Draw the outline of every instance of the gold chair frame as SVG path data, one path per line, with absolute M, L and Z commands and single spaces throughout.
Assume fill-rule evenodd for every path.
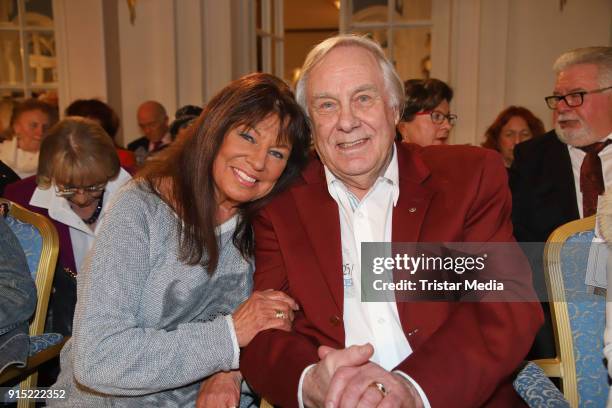
M 534 360 L 544 371 L 547 376 L 560 378 L 564 396 L 572 407 L 578 407 L 579 401 L 575 360 L 572 334 L 568 312 L 567 303 L 560 300 L 565 299 L 565 290 L 561 262 L 561 249 L 568 238 L 577 233 L 595 229 L 595 215 L 589 217 L 570 222 L 556 229 L 548 238 L 544 251 L 544 272 L 550 304 L 557 357 L 553 358 Z
M 59 239 L 55 226 L 50 220 L 43 216 L 28 210 L 21 206 L 8 200 L 0 198 L 0 206 L 8 206 L 8 214 L 17 220 L 34 226 L 40 233 L 42 240 L 42 246 L 36 274 L 37 304 L 33 319 L 29 327 L 29 335 L 40 335 L 44 333 L 45 323 L 59 249 Z M 27 372 L 57 354 L 61 348 L 60 344 L 48 349 L 54 353 L 44 353 L 48 357 L 43 358 L 35 356 L 29 360 L 26 369 L 9 369 L 0 378 L 0 383 L 17 376 L 23 372 Z M 37 372 L 34 371 L 20 382 L 20 389 L 34 389 L 37 384 Z M 18 408 L 34 406 L 34 403 L 27 400 L 18 400 Z

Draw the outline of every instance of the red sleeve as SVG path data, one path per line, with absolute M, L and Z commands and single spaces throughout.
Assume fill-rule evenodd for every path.
M 271 403 L 285 407 L 297 406 L 297 392 L 299 379 L 303 370 L 308 366 L 318 361 L 317 349 L 318 345 L 306 336 L 299 334 L 295 330 L 289 333 L 278 330 L 268 330 L 258 334 L 241 352 L 240 363 L 240 369 L 246 380 L 257 393 Z M 264 209 L 253 225 L 256 237 L 256 272 L 254 278 L 254 290 L 272 289 L 287 291 L 288 287 L 287 275 L 277 237 L 272 224 Z M 294 321 L 294 328 L 307 325 L 306 320 L 299 311 Z

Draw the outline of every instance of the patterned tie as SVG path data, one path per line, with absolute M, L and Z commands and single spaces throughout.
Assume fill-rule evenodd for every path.
M 580 187 L 583 197 L 583 217 L 587 217 L 596 213 L 597 208 L 598 196 L 605 192 L 601 160 L 598 154 L 609 144 L 612 143 L 612 140 L 609 139 L 604 142 L 597 142 L 587 146 L 580 147 L 586 154 L 580 169 Z

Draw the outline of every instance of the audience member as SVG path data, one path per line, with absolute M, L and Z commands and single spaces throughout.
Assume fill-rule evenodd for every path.
M 188 132 L 192 125 L 202 112 L 202 108 L 192 105 L 185 105 L 177 110 L 175 116 L 175 120 L 171 123 L 170 128 L 170 132 L 173 141 L 177 139 L 181 139 L 187 136 Z
M 78 282 L 78 299 L 73 336 L 62 351 L 60 377 L 54 387 L 66 391 L 66 400 L 49 400 L 50 405 L 91 406 L 193 406 L 202 380 L 200 401 L 203 406 L 238 406 L 239 395 L 235 384 L 241 377 L 238 368 L 239 348 L 248 344 L 258 331 L 274 328 L 289 331 L 296 303 L 281 292 L 268 291 L 251 294 L 253 269 L 250 260 L 254 246 L 250 222 L 255 212 L 275 193 L 289 185 L 306 162 L 310 136 L 308 121 L 286 84 L 269 74 L 252 74 L 231 83 L 209 102 L 197 125 L 197 132 L 163 152 L 163 159 L 148 162 L 139 177 L 121 191 L 105 221 L 89 256 L 86 268 Z
M 61 121 L 50 130 L 41 147 L 40 164 L 36 177 L 31 177 L 7 186 L 5 190 L 5 197 L 27 208 L 50 218 L 57 228 L 60 244 L 58 267 L 55 274 L 47 321 L 50 330 L 67 335 L 71 334 L 76 291 L 75 277 L 80 270 L 85 256 L 92 244 L 113 197 L 121 185 L 131 178 L 125 170 L 121 169 L 114 145 L 104 130 L 94 121 L 77 117 L 70 117 Z
M 556 79 L 553 95 L 545 98 L 548 107 L 553 110 L 554 131 L 515 146 L 514 159 L 510 172 L 510 185 L 513 197 L 513 222 L 515 235 L 518 241 L 543 243 L 556 228 L 570 221 L 589 216 L 596 212 L 598 197 L 612 185 L 612 148 L 608 146 L 612 131 L 612 47 L 591 47 L 572 50 L 561 55 L 554 64 Z M 538 335 L 530 354 L 530 358 L 552 357 L 556 355 L 549 309 L 545 307 L 546 323 Z M 544 283 L 541 259 L 536 256 L 533 263 L 536 286 L 544 289 Z
M 423 146 L 439 144 L 447 144 L 450 131 L 456 122 L 457 116 L 450 113 L 450 103 L 453 97 L 453 91 L 444 81 L 433 79 L 413 79 L 405 81 L 405 106 L 397 128 L 403 142 L 414 143 Z
M 404 99 L 403 86 L 386 54 L 374 41 L 354 36 L 337 36 L 321 42 L 307 56 L 296 89 L 297 99 L 310 115 L 318 158 L 313 157 L 303 172 L 301 181 L 266 205 L 254 223 L 256 250 L 255 288 L 284 290 L 301 305 L 291 332 L 267 331 L 259 333 L 241 353 L 241 368 L 249 384 L 271 403 L 287 407 L 304 406 L 432 406 L 437 407 L 518 406 L 520 399 L 511 386 L 511 375 L 523 358 L 542 319 L 538 304 L 531 303 L 450 302 L 361 302 L 361 263 L 359 255 L 362 242 L 439 242 L 444 241 L 513 242 L 510 214 L 511 207 L 504 169 L 496 154 L 483 149 L 466 146 L 421 146 L 393 142 Z M 532 294 L 528 269 L 499 272 L 513 275 L 519 288 Z
M 36 287 L 29 271 L 24 252 L 16 237 L 6 223 L 0 211 L 0 373 L 9 365 L 26 366 L 29 349 L 29 336 L 28 321 L 36 309 L 37 299 Z
M 134 153 L 129 150 L 124 149 L 120 147 L 116 140 L 116 136 L 119 129 L 120 123 L 119 117 L 111 107 L 105 103 L 97 99 L 78 99 L 73 102 L 65 109 L 65 116 L 81 116 L 95 121 L 103 128 L 113 141 L 122 167 L 126 169 L 133 169 L 136 165 Z
M 153 101 L 146 101 L 140 105 L 137 111 L 137 118 L 138 124 L 144 136 L 128 144 L 128 149 L 134 152 L 137 164 L 139 166 L 143 165 L 147 157 L 154 155 L 171 143 L 172 139 L 168 127 L 169 120 L 165 109 L 159 102 Z
M 54 122 L 56 115 L 53 107 L 44 102 L 34 99 L 29 99 L 14 106 L 10 124 L 12 131 L 11 139 L 3 141 L 0 145 L 0 160 L 10 167 L 21 178 L 29 177 L 35 174 L 38 164 L 39 152 L 41 143 L 48 129 Z
M 554 64 L 556 80 L 553 96 L 546 98 L 547 106 L 552 109 L 555 130 L 516 146 L 510 181 L 513 194 L 513 220 L 516 236 L 519 241 L 536 242 L 545 242 L 552 231 L 564 223 L 594 214 L 598 196 L 608 187 L 612 185 L 612 149 L 607 142 L 612 134 L 612 47 L 590 47 L 570 51 L 560 56 Z M 590 184 L 588 174 L 594 165 L 594 178 L 598 179 L 597 186 Z
M 526 108 L 518 106 L 510 106 L 501 112 L 485 132 L 485 140 L 482 145 L 483 147 L 495 150 L 501 153 L 506 169 L 510 167 L 514 158 L 514 148 L 517 144 L 530 139 L 535 136 L 543 135 L 545 131 L 542 121 Z

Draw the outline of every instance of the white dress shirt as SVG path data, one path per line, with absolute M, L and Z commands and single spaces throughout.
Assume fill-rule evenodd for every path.
M 375 348 L 371 361 L 390 371 L 411 354 L 412 349 L 402 328 L 395 300 L 391 298 L 389 302 L 361 302 L 361 242 L 392 242 L 392 221 L 393 209 L 400 195 L 397 155 L 395 144 L 392 158 L 383 176 L 379 177 L 361 201 L 338 179 L 325 167 L 325 174 L 329 193 L 338 205 L 341 233 L 344 290 L 343 317 L 345 332 L 345 347 L 369 343 Z M 425 408 L 430 406 L 426 396 L 420 386 L 410 377 L 404 373 L 396 371 L 412 383 L 419 393 Z M 298 388 L 298 403 L 303 408 L 302 385 L 305 374 L 313 366 L 309 366 L 303 371 Z
M 33 206 L 47 209 L 50 218 L 68 226 L 72 245 L 75 264 L 78 273 L 85 258 L 87 253 L 91 247 L 107 210 L 115 194 L 121 186 L 132 178 L 124 169 L 120 169 L 120 173 L 116 179 L 109 182 L 106 187 L 103 198 L 103 206 L 94 231 L 71 209 L 69 202 L 65 198 L 56 196 L 54 186 L 45 190 L 37 187 L 33 194 L 29 204 Z
M 571 161 L 575 185 L 576 197 L 580 218 L 583 218 L 583 202 L 582 193 L 580 189 L 580 169 L 586 154 L 584 151 L 579 148 L 573 146 L 567 145 Z M 608 191 L 612 186 L 612 143 L 603 149 L 598 155 L 600 157 L 602 164 L 602 168 L 605 190 Z M 612 133 L 606 138 L 607 139 L 612 139 Z
M 18 148 L 18 140 L 16 136 L 13 139 L 4 141 L 5 142 L 0 143 L 0 160 L 4 162 L 9 167 L 21 178 L 26 178 L 36 174 L 38 165 L 39 151 L 31 152 Z

